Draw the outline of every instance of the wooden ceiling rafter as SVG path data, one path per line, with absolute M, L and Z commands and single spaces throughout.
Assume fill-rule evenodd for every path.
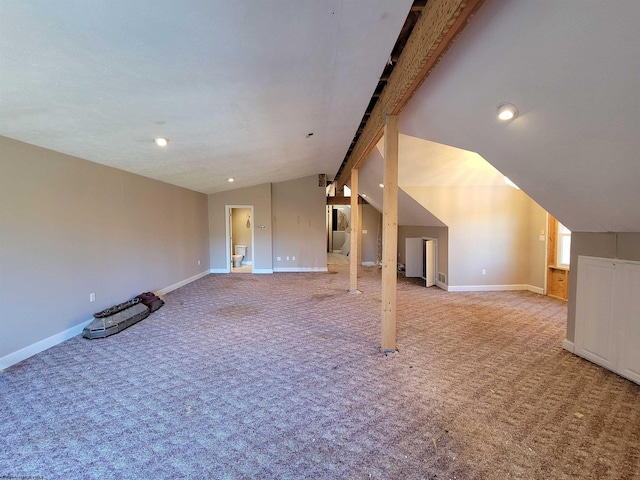
M 351 196 L 335 195 L 337 196 L 328 196 L 327 198 L 326 205 L 351 205 Z M 369 203 L 360 196 L 358 196 L 358 204 L 367 204 Z
M 413 5 L 390 57 L 391 62 L 387 64 L 367 110 L 363 118 L 364 126 L 361 124 L 341 166 L 336 175 L 335 181 L 339 190 L 348 182 L 352 169 L 360 167 L 382 136 L 384 127 L 384 118 L 386 114 L 398 114 L 425 80 L 485 0 L 416 0 Z M 393 62 L 394 54 L 398 58 L 397 62 Z

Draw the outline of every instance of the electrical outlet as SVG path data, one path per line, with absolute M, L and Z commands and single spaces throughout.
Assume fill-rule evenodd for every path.
M 486 269 L 482 269 L 482 275 L 486 275 Z
M 295 261 L 296 259 L 296 257 L 294 256 L 292 256 L 292 260 Z
M 277 258 L 278 263 L 280 260 L 281 262 L 281 258 L 279 255 Z
M 199 259 L 197 263 L 199 266 L 201 263 L 201 262 Z
M 289 256 L 286 256 L 286 260 L 289 261 Z
M 95 300 L 95 293 L 90 293 L 89 297 L 89 301 L 92 302 L 96 301 Z

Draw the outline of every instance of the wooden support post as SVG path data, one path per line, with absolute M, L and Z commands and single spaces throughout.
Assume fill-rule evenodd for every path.
M 364 204 L 359 202 L 358 205 L 358 222 L 357 229 L 358 227 L 357 244 L 358 258 L 357 260 L 358 266 L 362 266 L 362 256 L 363 248 L 362 244 L 363 238 L 363 210 Z
M 349 293 L 359 293 L 357 286 L 358 260 L 359 256 L 358 245 L 358 238 L 360 234 L 359 219 L 358 190 L 358 169 L 351 169 L 351 205 L 350 238 L 350 249 L 349 253 L 350 259 L 350 286 Z
M 386 115 L 384 131 L 384 160 L 383 225 L 382 302 L 382 334 L 381 347 L 383 352 L 396 352 L 396 298 L 397 276 L 397 245 L 398 223 L 398 115 Z

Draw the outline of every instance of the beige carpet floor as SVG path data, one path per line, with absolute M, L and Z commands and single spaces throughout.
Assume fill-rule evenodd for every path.
M 48 479 L 125 478 L 280 479 L 640 479 L 640 386 L 566 352 L 561 346 L 565 335 L 566 303 L 528 292 L 450 293 L 400 277 L 398 287 L 398 353 L 380 354 L 380 269 L 362 267 L 359 282 L 360 295 L 349 294 L 348 266 L 330 265 L 328 273 L 212 274 L 166 295 L 166 305 L 143 321 L 118 334 L 98 341 L 76 337 L 1 372 L 0 376 L 0 477 L 29 476 Z

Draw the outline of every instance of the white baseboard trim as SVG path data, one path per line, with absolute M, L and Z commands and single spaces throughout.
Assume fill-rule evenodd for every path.
M 275 272 L 328 272 L 326 265 L 325 267 L 277 267 L 272 270 Z
M 448 285 L 446 289 L 447 291 L 456 292 L 470 292 L 493 291 L 516 291 L 527 290 L 536 293 L 543 294 L 543 290 L 540 288 L 525 284 L 514 284 L 510 285 L 470 285 L 456 286 Z
M 216 274 L 224 274 L 231 273 L 231 269 L 217 268 L 209 270 L 209 273 Z M 272 269 L 260 269 L 252 268 L 252 272 L 250 273 L 257 274 L 271 274 L 275 271 Z
M 370 266 L 375 266 L 378 264 L 375 262 L 362 262 L 361 265 L 363 266 L 372 267 Z
M 81 333 L 85 326 L 87 326 L 93 319 L 92 317 L 91 319 L 81 323 L 62 332 L 60 332 L 17 351 L 0 358 L 0 371 L 28 358 L 71 338 Z
M 75 326 L 46 338 L 12 353 L 0 358 L 0 370 L 5 369 L 34 355 L 76 336 L 82 333 L 82 329 L 94 320 L 92 319 L 83 322 Z M 154 292 L 159 295 L 163 295 L 194 281 L 199 279 L 209 274 L 209 269 L 182 281 Z
M 154 293 L 158 295 L 163 295 L 170 292 L 199 279 L 209 274 L 211 270 L 208 270 L 197 274 L 184 280 L 167 287 L 166 287 Z
M 574 343 L 566 339 L 564 340 L 563 341 L 563 348 L 573 354 L 575 353 L 575 347 Z

